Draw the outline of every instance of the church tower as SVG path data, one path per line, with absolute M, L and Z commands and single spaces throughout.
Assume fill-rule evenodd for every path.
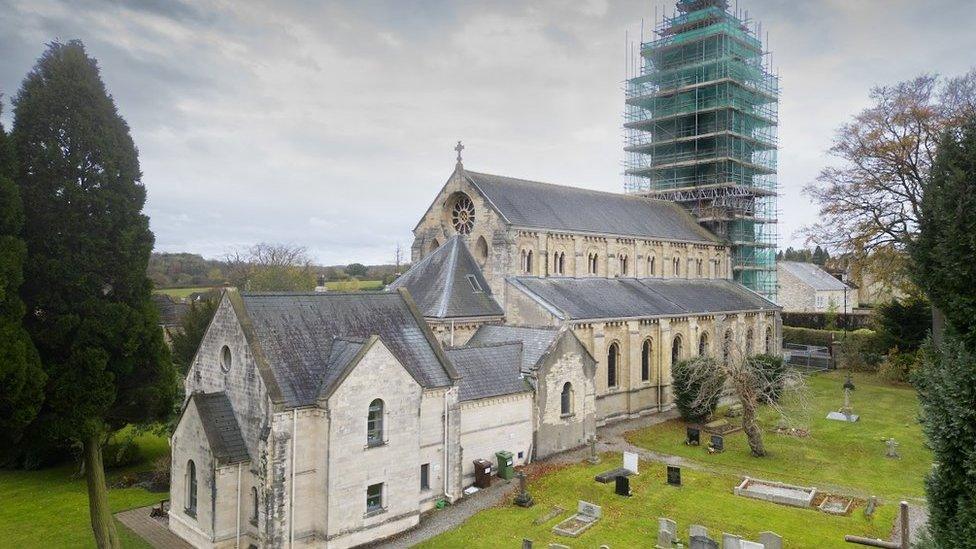
M 727 0 L 677 0 L 677 11 L 657 22 L 652 39 L 640 45 L 640 67 L 637 74 L 627 80 L 625 120 L 626 190 L 630 193 L 678 202 L 690 210 L 704 226 L 732 243 L 734 279 L 771 300 L 776 300 L 776 175 L 779 78 L 772 73 L 761 37 L 761 27 L 754 27 L 748 16 L 730 12 Z

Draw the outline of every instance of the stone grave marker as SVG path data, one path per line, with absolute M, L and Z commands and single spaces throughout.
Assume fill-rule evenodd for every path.
M 638 474 L 638 470 L 639 454 L 632 452 L 628 452 L 624 451 L 623 454 L 623 468 L 628 470 L 635 475 Z
M 625 476 L 616 476 L 615 490 L 615 494 L 623 496 L 629 497 L 633 494 L 631 494 L 629 478 Z
M 549 521 L 555 518 L 565 512 L 565 509 L 558 506 L 553 506 L 547 513 L 539 517 L 533 521 L 533 525 L 539 525 Z
M 710 442 L 709 450 L 716 453 L 720 453 L 724 451 L 724 437 L 717 435 L 711 435 L 710 439 L 711 443 Z
M 522 549 L 531 549 L 533 548 L 533 544 L 532 540 L 527 539 L 523 538 L 522 545 Z
M 659 530 L 666 530 L 671 534 L 672 538 L 677 539 L 677 524 L 674 520 L 663 517 L 659 517 L 658 521 L 659 523 Z
M 764 549 L 783 549 L 783 542 L 782 537 L 775 533 L 770 531 L 765 531 L 760 533 L 759 540 Z
M 579 500 L 577 514 L 594 519 L 598 519 L 602 517 L 602 507 L 592 503 L 581 500 Z
M 719 543 L 707 536 L 694 536 L 690 538 L 690 541 L 689 549 L 719 549 Z
M 743 539 L 739 541 L 739 549 L 764 549 L 764 545 L 761 543 L 755 542 L 748 540 Z
M 550 549 L 571 549 L 569 546 L 561 544 L 555 543 L 550 543 L 548 547 Z
M 602 508 L 598 505 L 581 500 L 579 500 L 577 513 L 559 523 L 552 528 L 552 532 L 557 535 L 572 537 L 577 537 L 594 524 L 602 517 Z
M 597 441 L 596 436 L 591 437 L 589 442 L 590 450 L 590 455 L 587 460 L 589 463 L 594 464 L 600 463 L 601 459 L 596 451 L 596 443 Z
M 707 537 L 708 533 L 707 528 L 701 525 L 696 524 L 692 524 L 689 528 L 689 537 Z
M 655 546 L 656 549 L 672 549 L 675 541 L 674 537 L 669 531 L 665 530 L 658 530 L 657 542 Z
M 742 549 L 741 542 L 742 541 L 740 537 L 734 534 L 722 533 L 722 549 Z
M 622 467 L 603 472 L 594 476 L 595 481 L 606 484 L 607 483 L 614 482 L 617 476 L 629 476 L 633 473 L 631 471 Z
M 877 500 L 876 496 L 871 496 L 868 500 L 864 513 L 866 517 L 872 517 L 876 509 L 877 504 Z
M 527 482 L 526 475 L 521 470 L 517 474 L 519 481 L 519 493 L 513 502 L 518 506 L 525 508 L 531 507 L 534 503 L 532 496 L 527 491 Z
M 697 427 L 692 427 L 690 426 L 686 428 L 686 445 L 697 446 L 700 444 L 700 429 Z
M 899 458 L 900 456 L 897 451 L 898 443 L 893 438 L 889 438 L 885 440 L 886 444 L 886 454 L 885 454 L 887 458 Z
M 680 467 L 668 465 L 667 468 L 667 484 L 674 486 L 681 486 L 681 471 Z

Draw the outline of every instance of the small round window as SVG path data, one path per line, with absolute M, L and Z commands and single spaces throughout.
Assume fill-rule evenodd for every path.
M 469 197 L 461 195 L 454 203 L 451 213 L 451 219 L 454 229 L 461 234 L 469 234 L 473 228 L 474 222 L 475 210 L 472 202 Z
M 231 369 L 232 361 L 232 356 L 231 351 L 228 346 L 224 345 L 221 350 L 220 358 L 221 369 L 226 373 Z

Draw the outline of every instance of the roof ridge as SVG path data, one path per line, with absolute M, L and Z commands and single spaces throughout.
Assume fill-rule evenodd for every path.
M 465 168 L 465 173 L 469 174 L 507 179 L 520 182 L 566 189 L 570 189 L 582 192 L 588 192 L 638 200 L 671 205 L 677 205 L 673 201 L 631 194 L 617 192 L 563 184 L 547 182 L 489 173 L 472 171 Z
M 448 263 L 442 274 L 445 278 L 444 283 L 444 290 L 441 294 L 437 311 L 439 317 L 446 317 L 447 310 L 454 287 L 454 280 L 456 276 L 455 270 L 457 265 L 457 261 L 459 244 L 458 235 L 448 242 L 452 242 L 449 252 Z

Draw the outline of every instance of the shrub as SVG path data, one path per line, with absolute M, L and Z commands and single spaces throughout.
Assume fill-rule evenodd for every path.
M 887 349 L 896 348 L 901 352 L 909 352 L 913 353 L 920 348 L 931 327 L 932 318 L 930 304 L 922 297 L 911 297 L 901 301 L 892 301 L 878 307 L 876 315 L 880 349 Z
M 837 358 L 838 366 L 855 371 L 876 372 L 885 355 L 876 350 L 877 344 L 877 339 L 873 331 L 870 337 L 851 337 L 841 340 L 840 352 Z
M 151 489 L 155 491 L 165 491 L 169 490 L 170 484 L 171 459 L 169 455 L 159 457 L 153 462 L 150 480 L 151 484 Z
M 879 376 L 883 379 L 890 382 L 909 382 L 913 373 L 917 369 L 919 360 L 916 353 L 906 353 L 900 352 L 897 347 L 891 349 L 879 366 L 878 371 Z
M 103 450 L 103 454 L 104 466 L 108 468 L 118 468 L 125 467 L 137 464 L 141 462 L 143 458 L 140 448 L 131 437 L 127 437 L 120 440 L 113 440 L 106 445 Z
M 783 326 L 783 337 L 784 343 L 792 343 L 806 345 L 828 346 L 834 341 L 840 341 L 844 339 L 860 339 L 865 341 L 870 344 L 871 350 L 876 351 L 884 348 L 877 345 L 877 333 L 872 330 L 864 328 L 848 332 L 813 329 Z
M 769 403 L 778 401 L 782 393 L 784 378 L 787 367 L 782 357 L 768 354 L 763 354 L 750 357 L 751 365 L 760 373 L 760 379 L 770 382 L 764 389 L 763 394 L 760 395 L 760 403 Z
M 706 357 L 697 357 L 689 360 L 680 361 L 672 367 L 673 387 L 676 405 L 683 419 L 690 422 L 700 422 L 709 417 L 717 407 L 725 381 L 725 375 L 718 366 L 714 358 Z M 702 395 L 708 395 L 705 399 L 698 398 Z

